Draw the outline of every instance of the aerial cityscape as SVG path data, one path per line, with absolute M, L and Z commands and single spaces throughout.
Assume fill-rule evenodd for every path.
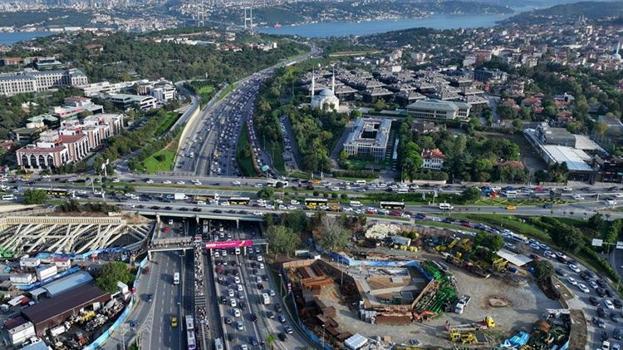
M 622 350 L 623 334 L 623 1 L 522 0 L 0 0 L 0 350 L 131 350 L 223 350 L 418 350 L 423 349 Z

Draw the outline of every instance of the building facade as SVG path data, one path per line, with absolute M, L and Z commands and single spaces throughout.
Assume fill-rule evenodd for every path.
M 347 140 L 343 145 L 344 149 L 349 156 L 369 156 L 375 159 L 380 160 L 385 159 L 391 124 L 391 119 L 363 118 L 358 118 L 355 123 L 353 130 L 348 136 Z
M 444 164 L 445 156 L 441 150 L 437 148 L 433 149 L 424 149 L 421 154 L 423 160 L 422 167 L 423 169 L 440 170 L 442 169 Z
M 471 106 L 468 104 L 463 102 L 439 100 L 440 99 L 427 99 L 425 100 L 419 100 L 406 106 L 407 112 L 417 118 L 436 119 L 443 119 L 450 120 L 461 119 L 466 120 L 469 116 Z
M 54 87 L 72 86 L 77 87 L 83 86 L 88 84 L 88 79 L 84 73 L 78 69 L 57 70 L 45 71 L 40 71 L 28 69 L 23 71 L 12 73 L 0 74 L 0 95 L 11 96 L 22 93 L 28 93 L 44 91 Z

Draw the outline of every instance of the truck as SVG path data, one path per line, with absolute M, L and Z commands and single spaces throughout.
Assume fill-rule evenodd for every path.
M 472 298 L 468 295 L 464 295 L 460 297 L 456 305 L 455 306 L 455 313 L 460 314 L 461 314 L 464 312 L 465 308 L 468 304 L 471 299 Z
M 188 197 L 183 193 L 175 193 L 174 196 L 174 200 L 186 200 Z

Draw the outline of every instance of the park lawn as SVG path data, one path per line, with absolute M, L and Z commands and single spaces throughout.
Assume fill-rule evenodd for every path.
M 215 89 L 213 85 L 205 85 L 196 90 L 198 91 L 197 92 L 200 97 L 202 102 L 206 103 L 213 97 Z
M 243 150 L 247 149 L 251 149 L 249 138 L 249 134 L 246 125 L 243 125 L 240 136 L 238 142 L 236 152 L 236 160 L 240 169 L 242 175 L 246 177 L 253 177 L 258 175 L 254 166 L 252 158 L 250 157 L 243 156 Z
M 167 132 L 174 124 L 180 116 L 180 114 L 174 111 L 170 111 L 166 113 L 166 116 L 161 122 L 158 126 L 155 133 L 156 137 L 161 136 Z
M 178 144 L 179 139 L 176 139 L 164 148 L 153 154 L 147 158 L 143 162 L 143 166 L 146 173 L 153 174 L 161 172 L 167 172 L 173 170 L 175 158 L 177 150 Z M 162 161 L 158 160 L 159 157 L 163 157 Z

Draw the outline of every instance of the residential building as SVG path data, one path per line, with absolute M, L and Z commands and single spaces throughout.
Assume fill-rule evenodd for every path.
M 443 167 L 445 156 L 441 150 L 437 148 L 433 149 L 424 149 L 421 154 L 423 160 L 422 167 L 424 169 L 441 170 Z
M 344 149 L 349 156 L 370 156 L 378 160 L 385 159 L 386 151 L 389 138 L 389 134 L 391 127 L 391 119 L 365 118 L 358 118 L 355 122 L 353 130 L 348 136 L 346 141 L 343 145 Z
M 438 119 L 447 119 L 451 120 L 456 119 L 468 119 L 471 106 L 468 104 L 463 102 L 453 101 L 447 101 L 435 99 L 427 99 L 425 100 L 419 100 L 406 106 L 407 112 L 412 115 L 419 118 Z

